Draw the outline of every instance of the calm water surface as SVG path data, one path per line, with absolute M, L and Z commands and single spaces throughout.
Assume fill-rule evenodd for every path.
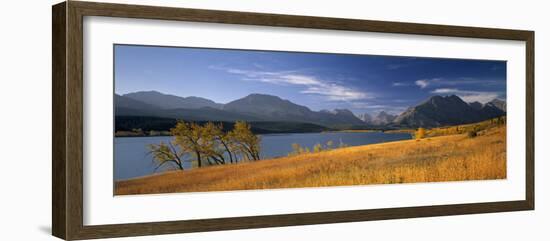
M 328 132 L 326 133 L 308 133 L 286 134 L 273 134 L 261 135 L 261 158 L 268 158 L 285 156 L 292 151 L 291 143 L 297 143 L 304 147 L 308 147 L 311 149 L 318 143 L 325 144 L 332 140 L 334 148 L 342 142 L 349 146 L 354 146 L 378 143 L 401 140 L 411 139 L 411 135 L 406 133 L 359 132 Z M 153 144 L 166 143 L 172 140 L 172 137 L 166 136 L 160 137 L 121 137 L 115 138 L 114 155 L 114 180 L 120 180 L 147 175 L 169 169 L 170 165 L 165 165 L 165 167 L 155 171 L 156 165 L 152 160 L 151 156 L 147 154 L 147 144 Z M 191 162 L 185 162 L 185 168 L 191 168 Z

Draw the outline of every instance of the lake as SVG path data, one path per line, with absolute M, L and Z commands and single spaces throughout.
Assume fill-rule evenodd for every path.
M 261 157 L 264 159 L 285 156 L 292 151 L 291 143 L 296 143 L 303 147 L 308 147 L 311 149 L 318 143 L 325 144 L 329 141 L 334 142 L 333 147 L 337 147 L 340 143 L 344 143 L 348 146 L 355 146 L 378 143 L 401 140 L 411 139 L 411 135 L 407 133 L 360 132 L 326 132 L 322 133 L 301 133 L 279 134 L 271 134 L 261 135 Z M 147 155 L 147 145 L 152 144 L 167 143 L 173 139 L 169 136 L 160 136 L 156 137 L 115 137 L 114 155 L 115 159 L 114 168 L 114 179 L 119 180 L 137 177 L 155 173 L 156 166 L 152 159 L 151 155 Z M 167 167 L 156 170 L 158 172 L 168 169 L 170 165 L 164 165 Z M 191 168 L 191 162 L 186 162 L 186 168 Z

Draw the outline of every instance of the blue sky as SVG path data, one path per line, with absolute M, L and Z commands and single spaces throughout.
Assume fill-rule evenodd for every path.
M 154 90 L 183 97 L 196 96 L 207 98 L 219 103 L 226 103 L 254 93 L 275 95 L 314 110 L 342 108 L 348 109 L 357 114 L 367 113 L 375 114 L 382 110 L 392 113 L 400 113 L 408 107 L 413 106 L 434 95 L 447 95 L 456 94 L 468 102 L 478 101 L 484 103 L 496 98 L 506 99 L 506 61 L 501 61 L 424 58 L 389 56 L 334 54 L 214 49 L 115 45 L 115 93 L 124 94 L 132 92 Z

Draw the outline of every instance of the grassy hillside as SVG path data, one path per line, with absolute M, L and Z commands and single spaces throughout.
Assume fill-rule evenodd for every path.
M 179 192 L 190 192 L 236 190 L 354 185 L 402 183 L 453 181 L 495 179 L 506 179 L 506 125 L 486 125 L 486 129 L 478 131 L 476 136 L 472 137 L 465 133 L 444 135 L 417 140 L 410 140 L 344 148 L 316 153 L 311 153 L 254 162 L 208 167 L 186 171 L 171 172 L 117 182 L 115 186 L 116 195 Z
M 482 135 L 486 130 L 506 124 L 506 115 L 501 117 L 493 118 L 480 122 L 476 123 L 459 125 L 442 127 L 433 128 L 425 130 L 425 137 L 433 137 L 447 135 L 463 134 L 467 134 L 470 132 L 478 132 Z M 400 129 L 396 130 L 387 130 L 384 132 L 391 133 L 410 133 L 414 135 L 417 131 L 417 129 Z

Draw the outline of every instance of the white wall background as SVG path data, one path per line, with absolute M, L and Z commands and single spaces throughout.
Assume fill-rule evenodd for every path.
M 547 24 L 550 19 L 545 1 L 471 1 L 467 0 L 451 2 L 434 0 L 396 1 L 362 1 L 340 0 L 336 1 L 294 0 L 263 1 L 243 0 L 224 1 L 206 0 L 199 1 L 167 0 L 161 1 L 129 0 L 124 2 L 226 10 L 248 11 L 352 18 L 429 23 L 536 30 L 536 211 L 382 221 L 247 230 L 156 236 L 155 240 L 271 240 L 423 240 L 546 240 L 550 237 L 547 227 L 550 220 L 550 190 L 547 186 L 550 181 L 550 155 L 544 136 L 550 135 L 550 128 L 547 124 L 550 112 L 545 104 L 549 102 L 545 92 L 550 89 L 550 70 L 544 68 L 550 64 L 550 29 Z M 1 161 L 0 172 L 0 240 L 57 240 L 49 234 L 51 229 L 51 22 L 51 5 L 58 1 L 8 1 L 3 4 L 0 14 L 2 36 L 0 40 L 0 124 L 2 136 L 0 140 Z M 152 240 L 152 236 L 120 239 L 123 240 Z

